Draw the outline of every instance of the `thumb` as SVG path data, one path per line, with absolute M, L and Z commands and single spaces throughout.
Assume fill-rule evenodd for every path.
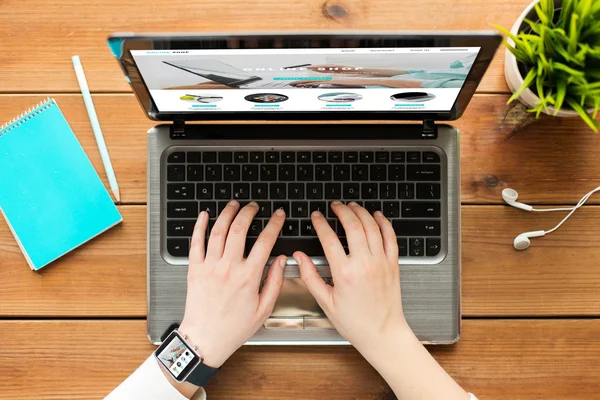
M 276 301 L 278 297 L 283 284 L 284 272 L 287 260 L 286 256 L 281 255 L 274 260 L 270 265 L 266 280 L 259 296 L 259 313 L 267 318 L 271 315 Z
M 329 309 L 328 305 L 330 301 L 332 291 L 332 287 L 328 285 L 318 273 L 314 264 L 310 258 L 303 252 L 298 251 L 293 254 L 293 257 L 298 264 L 301 278 L 307 288 L 324 310 Z

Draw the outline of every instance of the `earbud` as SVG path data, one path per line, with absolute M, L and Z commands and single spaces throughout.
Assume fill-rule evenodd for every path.
M 518 235 L 514 240 L 513 245 L 516 250 L 526 250 L 530 245 L 530 238 L 536 237 L 540 237 L 553 232 L 557 229 L 579 208 L 584 205 L 591 196 L 593 194 L 600 191 L 600 187 L 597 187 L 583 196 L 583 197 L 574 207 L 536 209 L 529 205 L 515 201 L 518 199 L 518 194 L 515 190 L 508 188 L 503 189 L 502 193 L 502 197 L 506 203 L 514 207 L 528 211 L 542 212 L 563 211 L 570 211 L 561 222 L 553 228 L 547 231 L 542 230 L 527 232 Z
M 528 238 L 545 236 L 546 232 L 542 230 L 538 231 L 526 232 L 517 236 L 514 240 L 513 245 L 515 249 L 519 250 L 523 250 L 527 249 L 530 245 L 530 239 Z
M 533 207 L 529 205 L 515 201 L 518 199 L 518 193 L 513 189 L 509 188 L 505 188 L 502 192 L 502 197 L 505 202 L 510 205 L 514 207 L 528 211 L 532 211 Z

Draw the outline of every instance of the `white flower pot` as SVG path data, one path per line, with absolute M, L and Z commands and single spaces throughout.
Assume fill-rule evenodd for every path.
M 524 82 L 524 78 L 519 70 L 517 61 L 514 55 L 507 49 L 505 52 L 505 78 L 508 86 L 513 93 L 517 91 Z M 524 18 L 527 18 L 534 21 L 538 19 L 534 8 L 535 4 L 539 3 L 539 0 L 534 0 L 523 12 L 516 20 L 511 30 L 512 35 L 517 35 L 522 27 Z M 526 89 L 519 98 L 519 101 L 527 106 L 532 108 L 536 107 L 539 101 L 539 97 L 530 89 Z M 559 117 L 579 117 L 578 113 L 563 106 L 563 108 L 555 115 Z M 545 109 L 544 113 L 554 116 L 556 111 L 552 106 Z M 556 7 L 560 7 L 562 0 L 555 0 Z M 514 40 L 507 38 L 508 43 L 514 46 Z

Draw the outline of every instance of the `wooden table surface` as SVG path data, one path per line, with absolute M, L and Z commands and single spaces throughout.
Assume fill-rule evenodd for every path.
M 141 111 L 104 41 L 111 32 L 196 31 L 235 31 L 379 29 L 427 30 L 490 29 L 494 22 L 509 28 L 530 0 L 329 0 L 280 1 L 200 0 L 142 1 L 4 0 L 0 2 L 0 121 L 7 120 L 47 96 L 55 97 L 103 180 L 105 175 L 70 60 L 74 53 L 81 56 L 121 189 L 123 223 L 39 273 L 30 271 L 4 220 L 0 224 L 0 399 L 100 399 L 132 372 L 153 349 L 145 335 L 146 301 L 146 130 L 153 125 Z M 458 345 L 431 347 L 432 353 L 460 384 L 483 399 L 600 399 L 600 206 L 600 196 L 593 198 L 556 233 L 533 241 L 531 249 L 519 253 L 512 248 L 512 239 L 520 232 L 551 228 L 564 216 L 560 213 L 535 215 L 503 205 L 500 193 L 504 187 L 517 188 L 523 201 L 535 205 L 576 203 L 582 195 L 600 183 L 600 138 L 577 120 L 544 119 L 515 134 L 510 123 L 503 123 L 509 93 L 503 77 L 503 51 L 499 51 L 466 113 L 455 125 L 461 129 L 463 281 L 463 335 Z M 210 399 L 394 399 L 388 386 L 352 347 L 246 347 L 235 354 L 207 389 Z

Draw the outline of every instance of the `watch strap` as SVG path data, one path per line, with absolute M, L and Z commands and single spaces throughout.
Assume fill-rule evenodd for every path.
M 213 368 L 206 365 L 201 361 L 191 372 L 185 380 L 197 386 L 204 387 L 210 380 L 219 370 L 219 368 Z

